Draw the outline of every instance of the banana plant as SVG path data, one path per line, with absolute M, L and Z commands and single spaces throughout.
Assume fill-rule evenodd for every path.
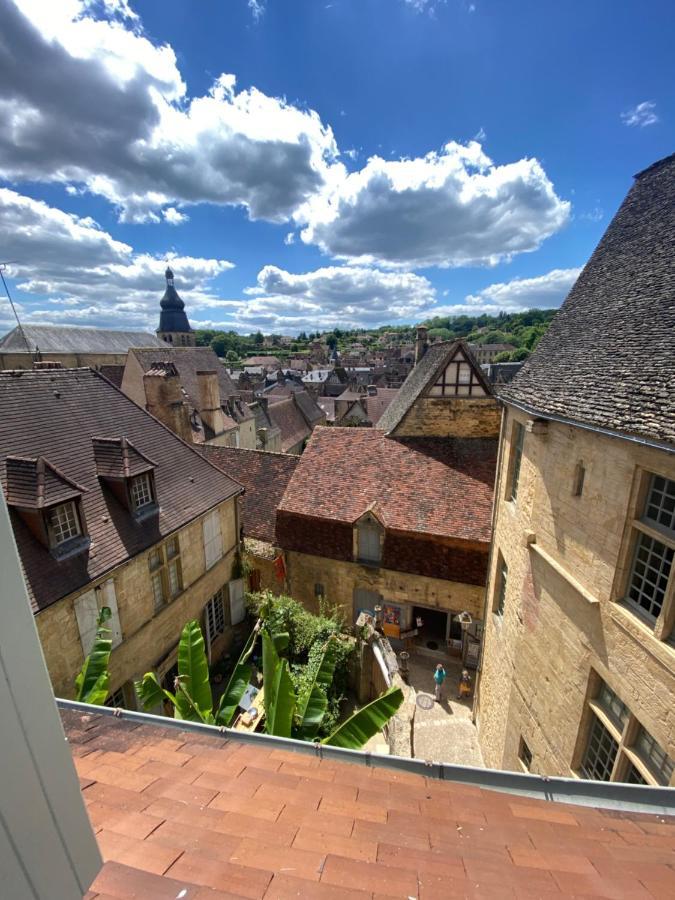
M 247 641 L 217 707 L 213 709 L 213 700 L 209 678 L 209 672 L 203 636 L 199 623 L 194 619 L 184 626 L 179 643 L 178 656 L 178 675 L 175 682 L 175 693 L 162 688 L 154 671 L 146 673 L 141 681 L 135 684 L 136 693 L 145 711 L 151 711 L 166 699 L 173 706 L 174 718 L 223 726 L 230 725 L 252 676 L 252 667 L 250 660 L 258 633 L 260 624 L 256 624 Z
M 331 637 L 326 643 L 313 681 L 300 697 L 296 696 L 287 661 L 279 656 L 279 652 L 288 645 L 287 633 L 272 634 L 263 627 L 263 670 L 265 717 L 265 733 L 280 737 L 294 737 L 304 740 L 314 740 L 318 731 L 327 708 L 327 691 L 332 681 L 337 657 L 337 638 Z M 322 744 L 358 749 L 379 731 L 397 711 L 404 699 L 402 689 L 392 686 L 388 691 L 359 710 L 321 741 Z
M 112 646 L 111 631 L 104 625 L 111 618 L 111 609 L 105 605 L 100 611 L 97 621 L 96 633 L 92 649 L 85 659 L 83 666 L 75 681 L 75 700 L 82 702 L 97 705 L 103 705 L 108 697 L 110 678 L 108 668 Z

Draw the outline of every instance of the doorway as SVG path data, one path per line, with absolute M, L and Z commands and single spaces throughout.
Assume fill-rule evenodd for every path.
M 448 613 L 441 610 L 415 606 L 413 610 L 413 625 L 415 627 L 419 618 L 423 623 L 421 627 L 418 626 L 418 634 L 416 642 L 430 650 L 446 650 L 448 622 Z

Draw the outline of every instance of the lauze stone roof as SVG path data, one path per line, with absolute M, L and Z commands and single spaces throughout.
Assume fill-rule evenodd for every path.
M 377 429 L 358 428 L 320 427 L 314 431 L 279 507 L 285 513 L 352 524 L 371 507 L 386 528 L 481 542 L 490 541 L 492 499 L 497 450 L 497 439 L 455 439 L 435 438 L 393 439 Z
M 277 507 L 301 457 L 250 449 L 230 448 L 204 444 L 200 449 L 208 460 L 232 478 L 244 486 L 245 492 L 242 498 L 242 516 L 245 535 L 267 543 L 275 544 L 275 528 Z
M 216 468 L 94 371 L 87 369 L 59 369 L 0 373 L 0 481 L 9 499 L 24 505 L 25 496 L 16 497 L 19 484 L 24 492 L 29 490 L 41 457 L 47 462 L 45 484 L 49 493 L 46 502 L 62 501 L 79 491 L 91 544 L 88 550 L 58 562 L 28 529 L 16 511 L 12 512 L 12 524 L 35 612 L 82 587 L 242 490 L 241 486 Z M 153 468 L 159 513 L 139 522 L 118 502 L 105 484 L 105 476 L 133 474 Z M 31 465 L 14 462 L 15 458 L 39 461 Z
M 675 892 L 673 861 L 675 818 L 607 810 L 550 802 L 427 777 L 415 773 L 326 759 L 260 742 L 251 746 L 221 735 L 199 734 L 99 715 L 62 710 L 64 726 L 79 775 L 83 796 L 105 863 L 85 900 L 97 897 L 148 900 L 236 900 L 243 897 L 253 900 L 412 900 L 447 900 L 451 898 L 630 898 L 636 900 L 671 897 Z
M 637 175 L 636 181 L 531 359 L 527 361 L 514 380 L 499 391 L 503 399 L 525 405 L 536 413 L 554 415 L 628 435 L 675 444 L 675 154 Z

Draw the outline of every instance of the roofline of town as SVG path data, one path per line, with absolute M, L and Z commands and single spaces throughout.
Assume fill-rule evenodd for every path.
M 88 714 L 108 716 L 139 725 L 173 729 L 183 732 L 192 732 L 227 741 L 237 741 L 270 749 L 288 750 L 342 762 L 401 771 L 439 780 L 553 802 L 632 812 L 641 812 L 659 815 L 675 815 L 675 788 L 594 781 L 577 778 L 551 777 L 534 774 L 456 765 L 394 756 L 383 755 L 262 734 L 236 731 L 232 729 L 105 706 L 96 706 L 76 701 L 56 698 L 57 708 Z
M 512 400 L 503 396 L 500 401 L 505 405 L 513 407 L 538 418 L 548 420 L 593 432 L 611 438 L 623 440 L 669 453 L 675 453 L 675 445 L 617 431 L 537 409 L 526 404 Z

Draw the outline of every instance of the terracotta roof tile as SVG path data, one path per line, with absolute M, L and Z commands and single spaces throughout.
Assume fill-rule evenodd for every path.
M 7 491 L 6 456 L 45 457 L 66 479 L 82 488 L 81 500 L 91 544 L 88 551 L 58 562 L 32 534 L 16 512 L 12 512 L 12 523 L 35 612 L 84 586 L 242 490 L 239 486 L 98 374 L 90 369 L 58 369 L 41 371 L 0 372 L 0 480 Z M 147 459 L 156 465 L 155 484 L 160 513 L 139 523 L 117 500 L 98 475 L 93 437 L 126 438 L 135 449 L 132 463 L 147 466 Z
M 245 535 L 267 543 L 275 543 L 276 510 L 301 457 L 263 451 L 205 445 L 200 449 L 211 463 L 244 486 L 245 492 L 242 498 L 243 523 Z
M 363 900 L 387 897 L 445 900 L 449 897 L 548 897 L 659 898 L 672 896 L 675 885 L 675 818 L 551 803 L 384 768 L 372 768 L 237 742 L 218 734 L 198 735 L 71 710 L 61 712 L 71 749 L 88 751 L 77 763 L 90 773 L 83 796 L 106 863 L 92 887 L 91 896 L 216 900 L 221 897 Z M 123 780 L 131 771 L 158 775 L 155 782 L 130 788 L 100 782 L 115 769 Z M 189 770 L 197 777 L 209 775 L 212 800 L 175 777 L 174 769 Z M 175 798 L 157 797 L 152 785 L 175 782 Z M 160 758 L 170 776 L 146 767 L 151 758 Z M 242 803 L 234 812 L 223 808 L 228 798 Z M 466 824 L 480 810 L 481 824 Z M 640 846 L 627 843 L 627 836 L 640 837 Z M 246 796 L 251 785 L 258 784 L 258 793 Z M 114 736 L 119 750 L 107 751 Z M 236 791 L 238 781 L 247 785 L 243 792 Z M 260 817 L 266 807 L 273 818 Z
M 492 497 L 498 441 L 490 439 L 394 439 L 377 429 L 333 428 L 316 428 L 300 460 L 279 507 L 282 512 L 352 524 L 375 503 L 374 511 L 386 528 L 486 542 L 490 535 Z

